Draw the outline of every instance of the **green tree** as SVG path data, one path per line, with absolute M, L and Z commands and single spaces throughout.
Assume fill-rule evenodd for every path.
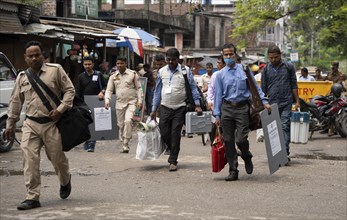
M 257 33 L 263 33 L 266 26 L 270 26 L 274 24 L 277 19 L 287 17 L 285 26 L 290 32 L 290 36 L 286 36 L 290 39 L 295 39 L 302 38 L 302 43 L 293 40 L 297 47 L 302 49 L 305 55 L 309 51 L 312 34 L 315 42 L 315 46 L 319 45 L 320 49 L 334 48 L 339 52 L 339 56 L 346 56 L 347 52 L 347 1 L 343 0 L 289 0 L 285 1 L 281 0 L 240 0 L 236 5 L 236 10 L 233 23 L 234 28 L 232 32 L 231 37 L 239 43 L 242 47 L 247 46 L 246 36 Z
M 20 0 L 21 3 L 29 5 L 36 7 L 39 7 L 41 4 L 42 6 L 42 4 L 44 0 Z

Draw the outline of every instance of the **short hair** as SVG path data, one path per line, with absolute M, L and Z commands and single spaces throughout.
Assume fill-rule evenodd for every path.
M 271 45 L 273 46 L 269 46 L 268 49 L 268 55 L 270 53 L 274 53 L 281 54 L 281 51 L 279 47 L 275 45 Z
M 213 64 L 210 62 L 209 62 L 205 64 L 207 65 L 205 66 L 212 66 L 213 68 Z
M 219 56 L 218 56 L 217 60 L 220 60 L 224 65 L 225 63 L 224 59 L 222 55 L 221 55 Z
M 94 63 L 94 61 L 93 57 L 89 56 L 83 58 L 83 62 L 86 61 L 92 61 L 90 62 Z
M 332 66 L 336 66 L 338 69 L 339 65 L 339 62 L 337 61 L 333 61 L 332 64 Z
M 179 59 L 180 54 L 178 50 L 175 48 L 171 48 L 167 50 L 166 55 L 168 57 L 174 57 L 178 59 Z
M 144 64 L 143 67 L 145 69 L 150 69 L 150 65 L 148 64 Z
M 127 63 L 127 58 L 123 56 L 118 56 L 120 57 L 117 57 L 116 61 L 119 61 L 117 60 L 122 61 L 126 63 Z
M 227 43 L 223 45 L 222 50 L 230 48 L 233 48 L 235 53 L 236 53 L 237 50 L 234 44 L 230 43 Z
M 40 49 L 42 53 L 43 51 L 42 44 L 40 42 L 36 41 L 30 41 L 26 43 L 24 47 L 24 53 L 26 53 L 26 51 L 29 47 L 34 46 L 38 46 Z
M 304 67 L 300 69 L 302 70 L 302 71 L 306 73 L 308 73 L 308 69 L 305 67 Z
M 155 59 L 154 57 L 155 61 L 165 61 L 165 56 L 162 54 L 159 54 L 155 55 Z

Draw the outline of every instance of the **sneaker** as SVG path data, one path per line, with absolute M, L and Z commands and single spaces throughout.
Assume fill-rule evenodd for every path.
M 71 192 L 71 176 L 70 174 L 70 179 L 68 184 L 64 186 L 61 186 L 60 189 L 60 195 L 61 199 L 65 199 L 68 198 Z
M 130 149 L 129 148 L 128 144 L 123 144 L 123 150 L 122 148 L 121 153 L 128 153 Z
M 27 210 L 35 208 L 41 207 L 41 205 L 39 201 L 37 200 L 26 200 L 22 202 L 17 206 L 18 211 L 19 210 Z
M 177 171 L 178 167 L 177 169 L 177 165 L 173 164 L 170 164 L 169 167 L 169 171 L 172 172 L 173 171 Z
M 95 151 L 95 147 L 91 146 L 89 146 L 89 149 L 88 147 L 87 152 L 94 152 Z

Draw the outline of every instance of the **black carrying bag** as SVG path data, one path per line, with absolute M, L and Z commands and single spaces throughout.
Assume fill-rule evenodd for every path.
M 70 110 L 65 111 L 60 119 L 56 124 L 56 125 L 60 132 L 62 141 L 63 151 L 69 151 L 74 147 L 90 139 L 91 137 L 90 131 L 88 125 L 93 122 L 91 111 L 87 105 L 82 99 L 75 95 L 73 102 L 73 106 Z M 37 75 L 30 72 L 31 71 L 26 71 L 27 76 L 35 91 L 39 96 L 47 109 L 49 111 L 53 110 L 53 109 L 49 102 L 40 89 L 37 84 L 39 84 L 52 99 L 58 107 L 61 103 L 59 99 Z
M 183 75 L 185 82 L 185 88 L 187 96 L 186 105 L 187 103 L 187 111 L 190 112 L 195 112 L 195 105 L 192 93 L 188 79 L 187 73 L 185 67 L 183 66 L 181 67 L 183 74 Z M 202 110 L 203 111 L 207 111 L 207 106 L 206 101 L 202 92 L 198 86 L 197 85 L 197 89 L 200 95 L 200 106 Z
M 250 88 L 251 96 L 249 100 L 249 116 L 250 114 L 249 121 L 249 129 L 253 131 L 262 128 L 261 121 L 260 112 L 265 109 L 264 108 L 256 86 L 252 76 L 249 70 L 249 67 L 246 67 L 245 70 L 246 75 L 249 88 Z
M 60 119 L 56 124 L 61 134 L 62 143 L 63 151 L 69 151 L 74 147 L 90 139 L 91 137 L 90 131 L 88 125 L 93 122 L 93 117 L 92 119 L 91 111 L 87 105 L 76 96 L 74 97 L 73 107 L 69 110 L 65 111 Z

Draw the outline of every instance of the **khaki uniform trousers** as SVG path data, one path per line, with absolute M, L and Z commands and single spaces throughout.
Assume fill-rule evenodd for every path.
M 133 104 L 128 104 L 127 106 L 121 109 L 116 109 L 117 123 L 117 124 L 119 128 L 119 138 L 122 143 L 128 143 L 129 141 L 132 137 L 132 118 L 136 109 L 136 106 Z
M 51 162 L 59 179 L 61 185 L 66 186 L 70 180 L 70 176 L 68 160 L 62 150 L 61 136 L 59 131 L 54 122 L 44 123 L 46 124 L 40 124 L 29 119 L 26 119 L 23 124 L 22 131 L 21 147 L 23 155 L 23 167 L 27 194 L 26 199 L 35 200 L 39 200 L 40 194 L 41 177 L 40 174 L 40 151 L 43 145 L 44 146 L 47 157 Z

